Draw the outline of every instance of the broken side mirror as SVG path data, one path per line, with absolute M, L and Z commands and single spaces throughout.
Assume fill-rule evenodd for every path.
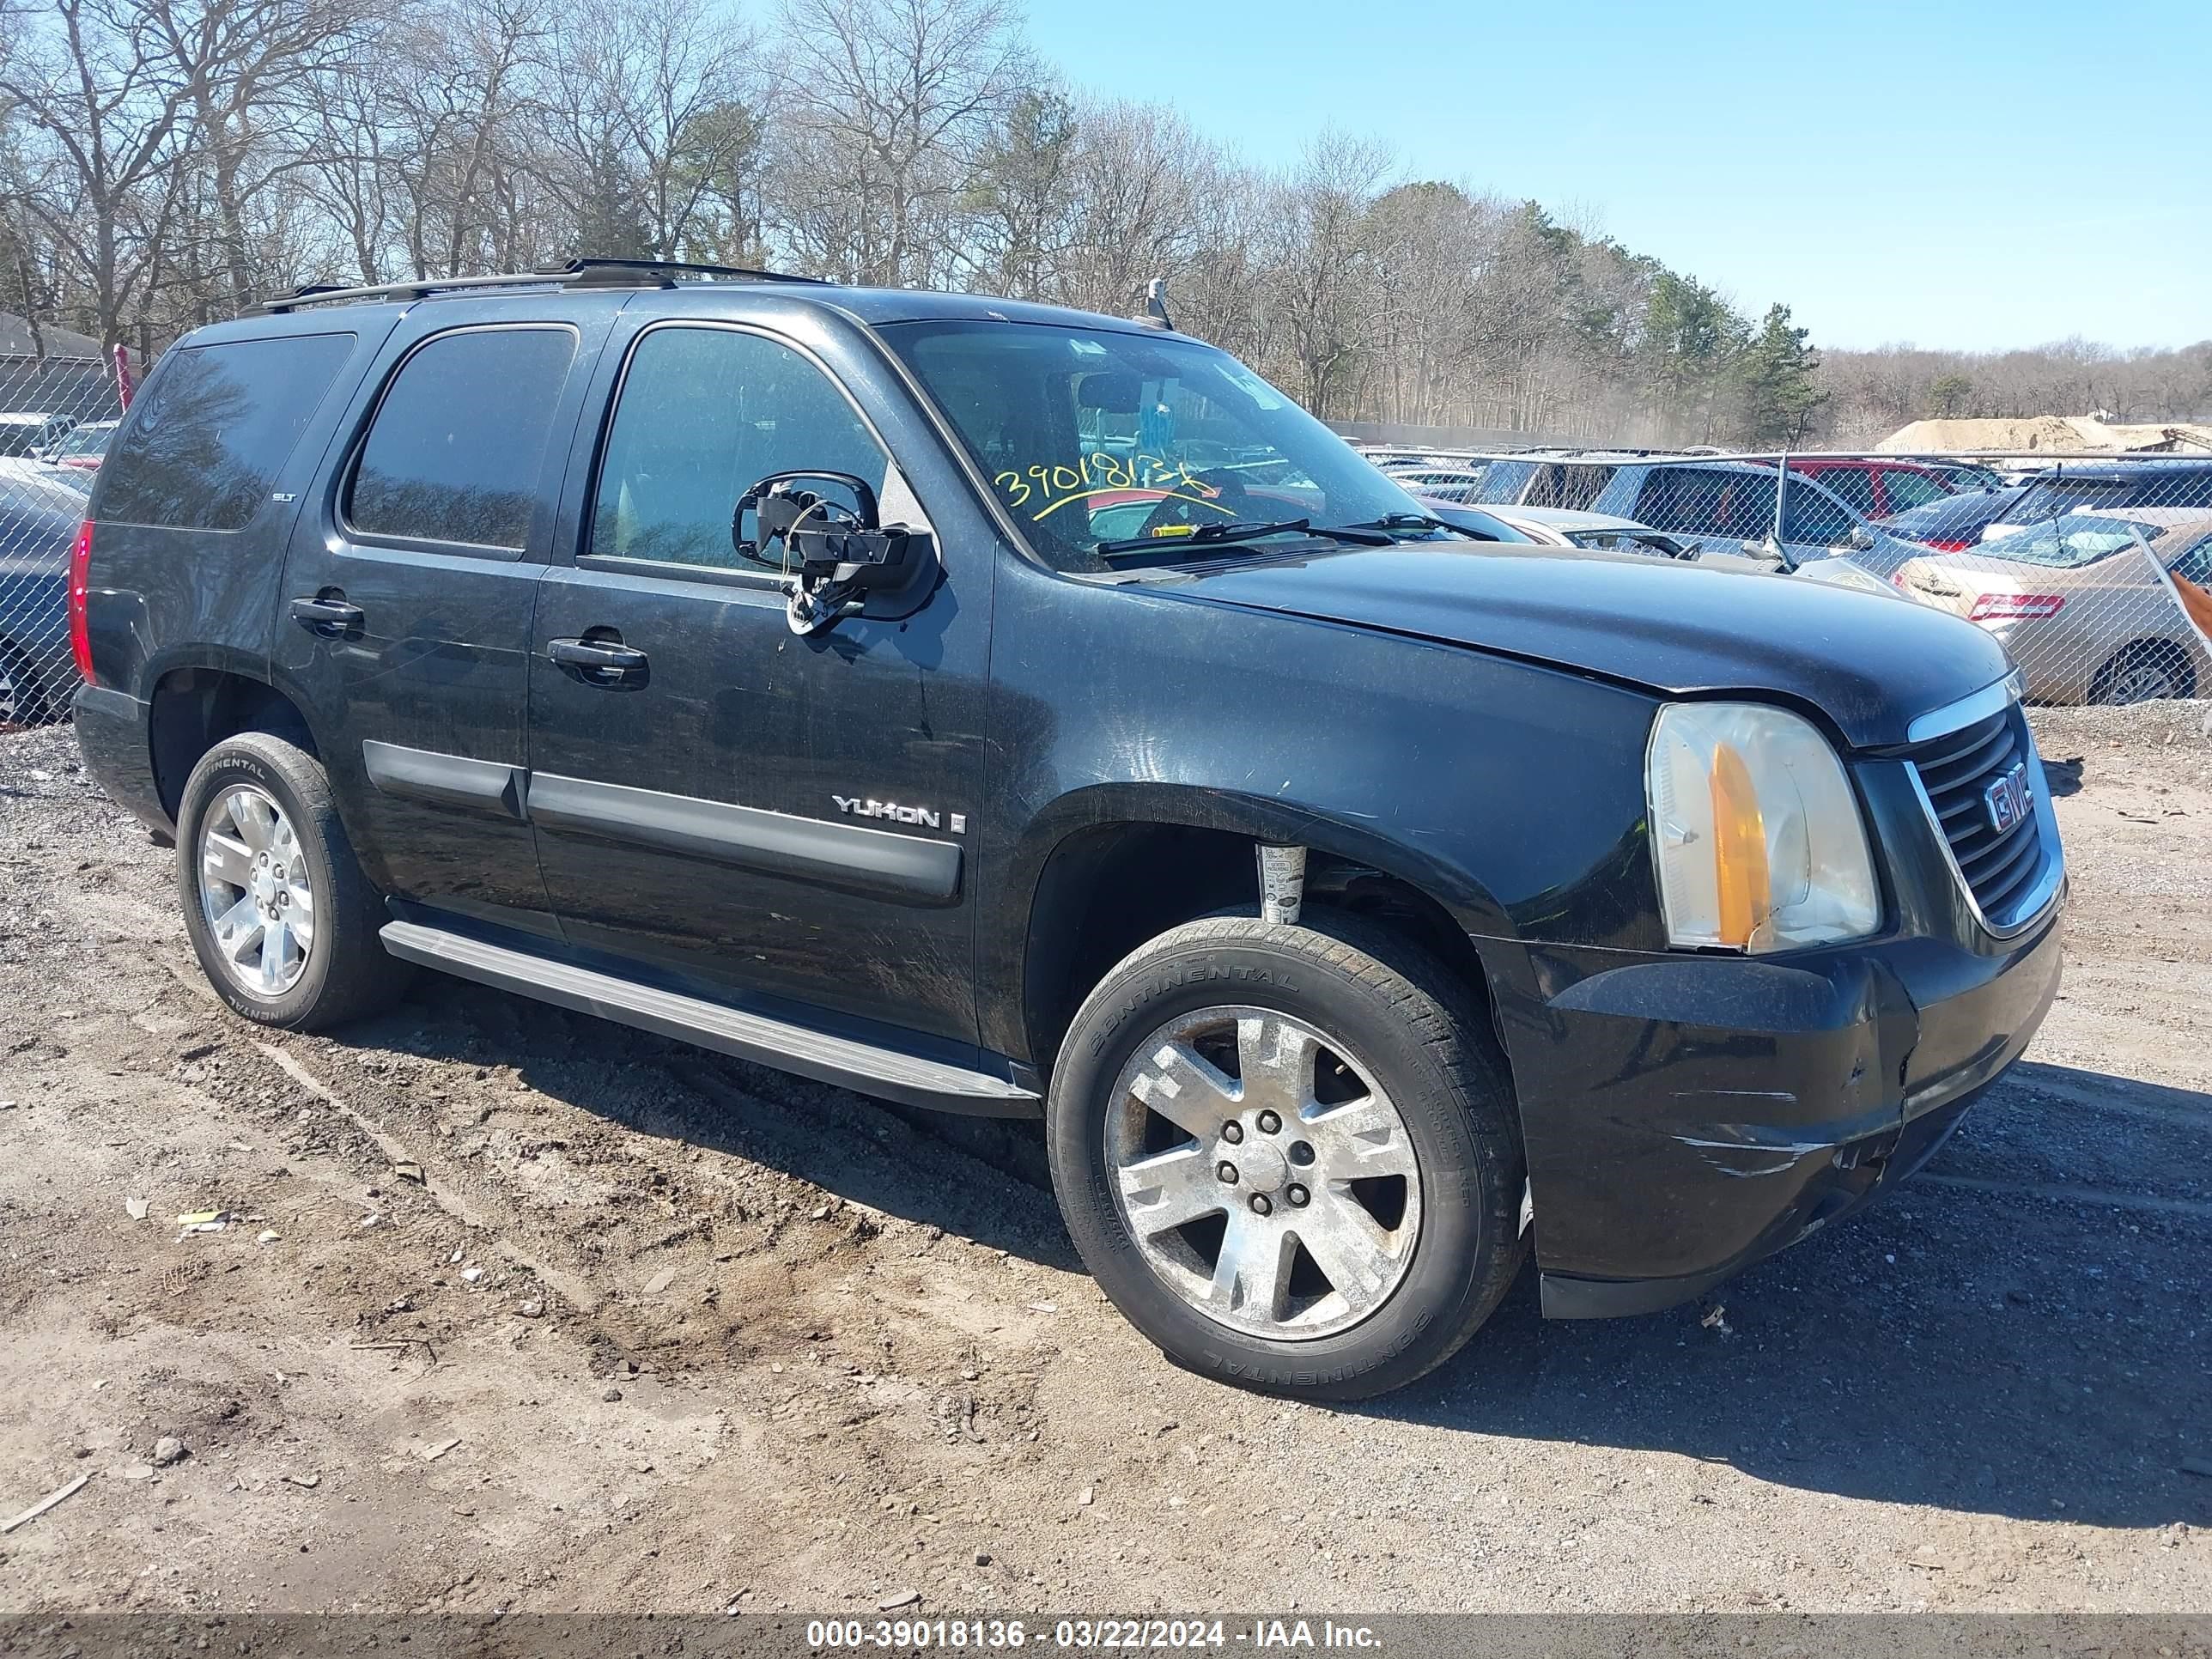
M 738 498 L 732 519 L 732 544 L 742 556 L 782 568 L 788 626 L 801 637 L 818 633 L 857 613 L 892 620 L 910 614 L 929 595 L 937 568 L 929 532 L 902 523 L 882 525 L 875 489 L 856 475 L 824 469 L 778 472 L 757 482 Z M 837 484 L 853 495 L 850 507 L 805 485 L 809 483 Z M 744 534 L 748 514 L 755 520 L 752 536 Z

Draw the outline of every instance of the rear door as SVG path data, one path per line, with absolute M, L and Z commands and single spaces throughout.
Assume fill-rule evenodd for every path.
M 291 542 L 271 658 L 278 680 L 309 713 L 349 832 L 371 879 L 392 896 L 479 920 L 552 933 L 522 797 L 526 667 L 537 586 L 544 570 L 568 446 L 592 369 L 623 296 L 543 295 L 469 303 L 422 301 L 408 313 L 388 341 Z
M 884 520 L 915 522 L 921 512 L 878 430 L 915 453 L 918 417 L 880 397 L 866 414 L 831 361 L 836 338 L 812 343 L 715 318 L 641 322 L 609 350 L 601 381 L 618 380 L 602 434 L 580 433 L 571 493 L 576 550 L 548 574 L 531 643 L 529 805 L 551 902 L 570 943 L 707 982 L 709 992 L 767 994 L 969 1045 L 975 1042 L 969 817 L 979 799 L 994 546 L 988 537 L 943 547 L 947 575 L 921 611 L 900 621 L 853 619 L 804 638 L 790 630 L 777 567 L 732 544 L 732 507 L 747 487 L 781 470 L 827 468 L 862 477 L 880 495 Z

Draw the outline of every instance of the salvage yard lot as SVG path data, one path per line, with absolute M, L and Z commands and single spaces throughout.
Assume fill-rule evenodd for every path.
M 1687 1308 L 1628 1322 L 1542 1324 L 1527 1276 L 1487 1329 L 1436 1376 L 1366 1408 L 1317 1411 L 1225 1390 L 1167 1367 L 1081 1275 L 1048 1194 L 968 1149 L 985 1143 L 839 1092 L 457 981 L 426 981 L 397 1013 L 329 1040 L 264 1033 L 226 1014 L 204 988 L 177 921 L 171 858 L 88 786 L 66 727 L 0 737 L 0 1513 L 91 1477 L 46 1514 L 0 1539 L 0 1577 L 15 1607 L 199 1610 L 961 1609 L 2212 1609 L 2212 704 L 2039 714 L 2046 757 L 2081 759 L 2079 789 L 2058 801 L 2075 881 L 2067 987 L 2034 1048 L 1921 1177 L 1880 1206 Z M 180 1233 L 179 1214 L 234 1215 L 219 1231 Z

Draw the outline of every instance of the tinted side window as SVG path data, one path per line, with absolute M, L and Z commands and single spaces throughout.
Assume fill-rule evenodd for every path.
M 1482 483 L 1470 494 L 1470 501 L 1491 504 L 1510 504 L 1516 502 L 1537 470 L 1534 464 L 1516 461 L 1499 461 L 1490 464 Z
M 242 528 L 270 495 L 274 480 L 356 343 L 350 332 L 243 341 L 174 349 L 162 360 L 100 471 L 100 516 L 111 520 L 177 528 L 227 531 Z
M 564 326 L 470 330 L 434 337 L 409 355 L 387 387 L 360 453 L 346 505 L 346 515 L 356 532 L 380 538 L 519 550 L 526 545 L 554 416 L 575 349 L 575 335 Z
M 1847 538 L 1853 526 L 1851 519 L 1841 506 L 1803 484 L 1803 481 L 1793 479 L 1784 507 L 1784 538 L 1789 542 L 1827 546 L 1838 544 Z
M 1887 511 L 1892 514 L 1948 498 L 1950 493 L 1939 481 L 1926 475 L 1898 469 L 1885 469 L 1881 475 Z
M 888 458 L 851 404 L 819 368 L 796 350 L 764 337 L 728 329 L 675 326 L 653 329 L 641 337 L 628 367 L 601 462 L 589 553 L 718 568 L 760 568 L 733 550 L 731 517 L 739 495 L 772 472 L 821 467 L 860 476 L 879 493 L 884 485 Z M 826 482 L 817 487 L 842 501 L 848 494 Z
M 1522 504 L 1579 510 L 1587 510 L 1609 483 L 1617 468 L 1609 465 L 1559 464 L 1542 467 L 1522 495 Z
M 1799 477 L 1817 476 L 1818 482 L 1863 515 L 1872 516 L 1875 510 L 1873 471 L 1867 469 L 1844 467 L 1820 471 L 1817 474 L 1800 473 Z

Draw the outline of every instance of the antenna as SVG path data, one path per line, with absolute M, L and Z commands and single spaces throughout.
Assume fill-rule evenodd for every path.
M 1166 306 L 1166 279 L 1156 276 L 1148 281 L 1144 311 L 1135 319 L 1148 326 L 1170 330 L 1175 326 Z

